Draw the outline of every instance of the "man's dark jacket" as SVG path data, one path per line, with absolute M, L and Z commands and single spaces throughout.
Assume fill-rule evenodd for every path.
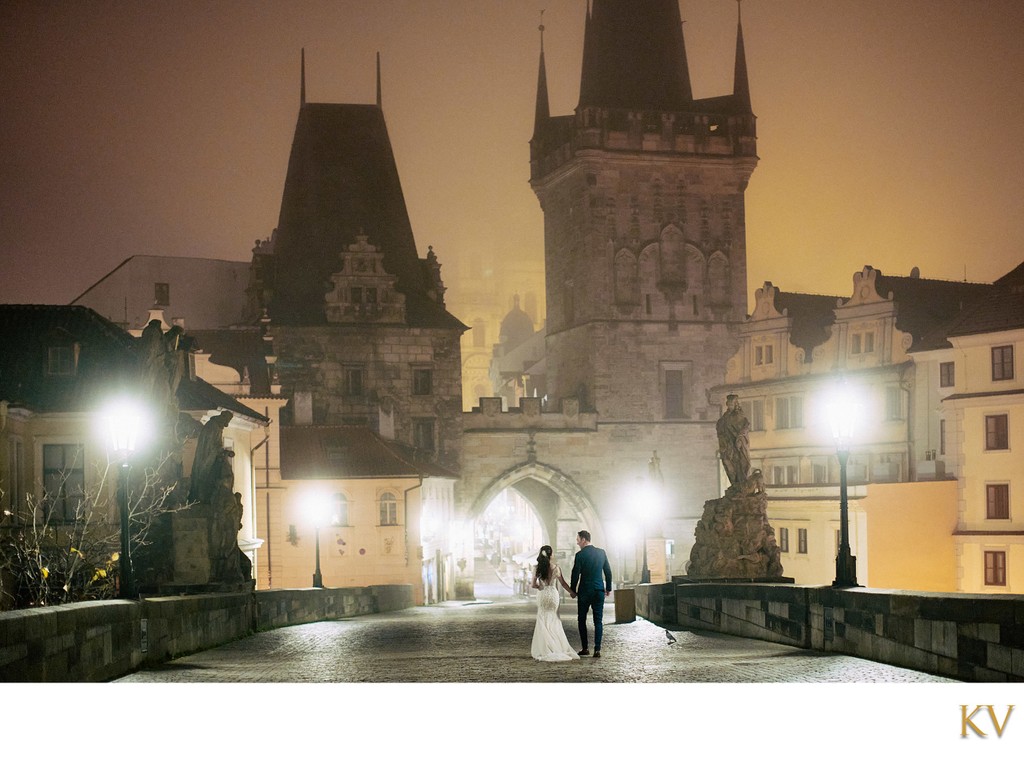
M 572 569 L 570 586 L 573 591 L 592 589 L 602 592 L 610 591 L 612 586 L 612 577 L 610 565 L 605 551 L 592 545 L 588 544 L 575 555 L 574 564 Z

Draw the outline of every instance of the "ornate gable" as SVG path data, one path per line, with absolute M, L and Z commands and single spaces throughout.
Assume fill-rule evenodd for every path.
M 328 323 L 405 323 L 405 296 L 396 290 L 395 285 L 397 278 L 386 271 L 383 264 L 384 254 L 376 246 L 369 244 L 367 235 L 358 235 L 356 243 L 348 246 L 346 252 L 341 255 L 341 270 L 331 275 L 332 288 L 325 296 L 325 312 Z

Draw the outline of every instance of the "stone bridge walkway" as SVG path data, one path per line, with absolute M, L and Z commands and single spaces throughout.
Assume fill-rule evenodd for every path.
M 387 614 L 302 625 L 265 632 L 121 678 L 121 682 L 150 683 L 603 683 L 637 684 L 678 683 L 894 683 L 951 682 L 944 678 L 847 656 L 818 653 L 776 644 L 718 634 L 673 630 L 676 641 L 670 644 L 665 629 L 638 617 L 633 623 L 614 624 L 614 606 L 606 605 L 603 656 L 565 663 L 538 663 L 529 656 L 536 606 L 523 598 L 488 602 L 452 602 Z M 570 643 L 576 647 L 575 604 L 562 602 L 562 619 Z

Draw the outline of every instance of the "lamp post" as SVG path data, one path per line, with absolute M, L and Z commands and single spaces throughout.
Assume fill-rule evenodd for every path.
M 327 516 L 330 508 L 328 494 L 316 491 L 309 494 L 308 498 L 315 529 L 315 567 L 312 582 L 313 588 L 324 588 L 320 560 L 320 530 L 327 520 Z
M 853 434 L 859 412 L 859 407 L 845 385 L 840 388 L 829 407 L 829 415 L 840 468 L 840 540 L 838 553 L 836 559 L 836 574 L 832 586 L 836 588 L 846 588 L 858 586 L 856 575 L 856 557 L 852 555 L 849 540 L 849 526 L 847 476 L 847 466 Z
M 137 597 L 137 593 L 131 554 L 131 542 L 129 512 L 130 458 L 137 449 L 139 438 L 144 428 L 145 414 L 141 406 L 129 401 L 119 401 L 111 404 L 105 414 L 109 450 L 120 462 L 118 482 L 118 498 L 120 533 L 119 580 L 119 597 L 125 599 Z

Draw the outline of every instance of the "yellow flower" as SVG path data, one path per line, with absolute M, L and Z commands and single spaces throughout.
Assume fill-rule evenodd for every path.
M 111 557 L 111 561 L 116 563 L 119 559 L 119 554 L 118 552 L 114 552 Z
M 48 568 L 47 567 L 43 567 L 42 569 L 41 567 L 41 572 L 43 579 L 44 579 L 48 578 L 49 572 Z

